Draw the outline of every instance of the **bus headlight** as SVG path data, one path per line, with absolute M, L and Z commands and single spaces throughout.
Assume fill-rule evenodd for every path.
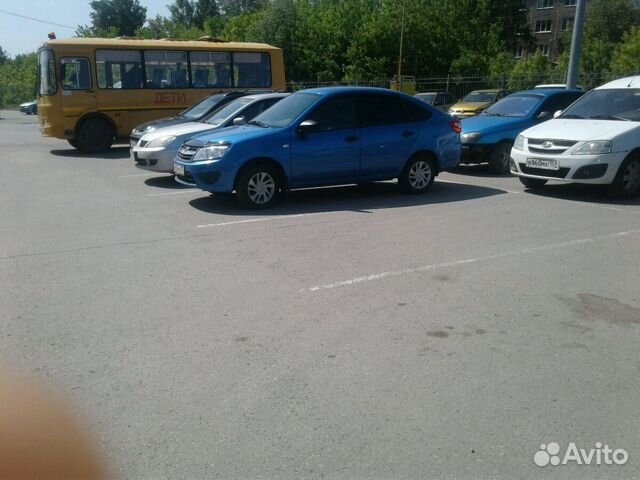
M 145 147 L 150 148 L 154 148 L 161 147 L 165 146 L 175 140 L 176 136 L 163 136 L 150 141 Z
M 210 145 L 202 148 L 197 152 L 193 158 L 193 161 L 206 161 L 217 160 L 223 157 L 227 151 L 230 145 Z

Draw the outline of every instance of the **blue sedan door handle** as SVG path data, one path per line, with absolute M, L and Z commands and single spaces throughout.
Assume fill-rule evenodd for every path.
M 345 141 L 348 143 L 352 143 L 358 140 L 358 137 L 349 135 L 345 139 Z
M 414 135 L 415 133 L 414 131 L 406 130 L 402 133 L 403 138 L 404 137 L 409 137 Z

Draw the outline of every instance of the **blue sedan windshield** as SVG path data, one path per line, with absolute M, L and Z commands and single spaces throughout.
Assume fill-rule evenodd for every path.
M 485 110 L 484 115 L 516 117 L 527 117 L 533 109 L 541 102 L 544 97 L 542 95 L 526 94 L 512 94 L 498 102 L 489 108 Z

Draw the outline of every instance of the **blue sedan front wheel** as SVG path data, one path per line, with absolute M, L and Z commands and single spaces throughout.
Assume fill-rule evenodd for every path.
M 236 188 L 236 192 L 239 203 L 245 208 L 256 209 L 268 208 L 274 204 L 281 189 L 281 187 L 278 174 L 268 165 L 254 165 L 241 172 L 238 178 Z

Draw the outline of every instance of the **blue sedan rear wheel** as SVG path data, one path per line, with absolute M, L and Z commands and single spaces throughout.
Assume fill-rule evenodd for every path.
M 435 169 L 433 160 L 425 156 L 415 156 L 407 164 L 403 172 L 399 178 L 399 184 L 407 193 L 418 194 L 428 191 L 433 183 L 435 176 Z

